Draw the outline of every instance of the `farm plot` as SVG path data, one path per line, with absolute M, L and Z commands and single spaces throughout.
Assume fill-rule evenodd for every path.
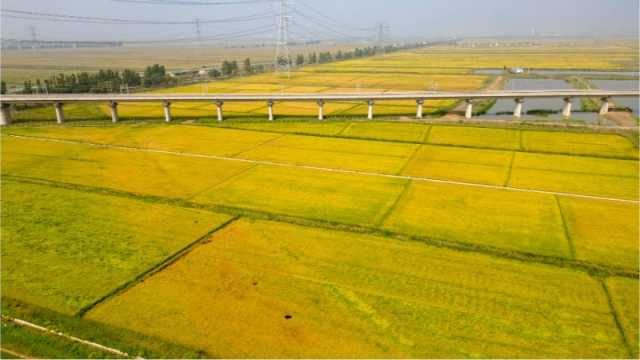
M 638 190 L 638 161 L 609 159 L 525 153 L 516 153 L 509 185 L 513 187 L 575 193 L 576 192 L 589 195 L 606 196 L 625 199 L 637 200 L 639 196 Z
M 205 350 L 210 356 L 229 357 L 456 357 L 623 357 L 627 354 L 609 311 L 607 299 L 598 282 L 584 274 L 565 269 L 528 264 L 371 236 L 302 227 L 272 222 L 241 220 L 214 235 L 211 240 L 161 272 L 88 312 L 89 318 Z
M 637 150 L 629 140 L 619 135 L 560 132 L 528 131 L 522 131 L 522 139 L 523 149 L 527 151 L 540 152 L 551 152 L 563 154 L 588 155 L 608 157 L 629 158 L 637 159 L 639 155 Z
M 320 138 L 306 136 L 288 135 L 237 155 L 238 157 L 259 160 L 265 160 L 340 169 L 344 169 L 384 173 L 398 173 L 402 167 L 419 145 L 409 144 L 400 144 L 369 141 L 358 141 L 343 139 Z
M 412 158 L 402 172 L 401 174 L 419 177 L 451 180 L 503 186 L 508 176 L 513 153 L 505 151 L 471 149 L 437 146 L 423 145 Z
M 640 235 L 638 220 L 640 216 L 637 204 L 628 204 L 616 202 L 602 201 L 568 198 L 558 198 L 567 226 L 568 232 L 574 247 L 576 259 L 628 268 L 638 272 L 638 239 Z
M 2 174 L 16 177 L 39 178 L 60 182 L 95 187 L 99 187 L 145 195 L 150 195 L 171 198 L 187 198 L 206 190 L 250 168 L 251 164 L 181 156 L 97 148 L 84 145 L 55 143 L 3 137 Z
M 383 225 L 384 228 L 403 233 L 440 239 L 446 239 L 454 241 L 558 257 L 570 257 L 569 245 L 564 233 L 561 215 L 553 196 L 509 191 L 463 187 L 454 185 L 413 182 Z
M 2 221 L 3 240 L 2 247 L 2 292 L 4 296 L 43 306 L 67 314 L 72 314 L 102 297 L 209 232 L 230 218 L 226 215 L 145 203 L 133 200 L 11 181 L 4 178 L 3 182 Z
M 429 135 L 428 144 L 451 145 L 481 148 L 488 148 L 510 150 L 520 150 L 520 130 L 508 129 L 471 127 L 463 126 L 442 126 L 434 125 Z
M 430 125 L 414 123 L 382 122 L 351 122 L 340 135 L 347 137 L 382 140 L 401 141 L 422 143 L 430 130 Z
M 391 179 L 299 169 L 270 167 L 260 165 L 229 182 L 194 197 L 193 201 L 205 204 L 219 204 L 279 214 L 341 223 L 372 226 L 381 220 L 402 191 L 406 181 Z

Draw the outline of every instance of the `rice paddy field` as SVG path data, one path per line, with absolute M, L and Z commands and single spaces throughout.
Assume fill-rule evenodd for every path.
M 124 351 L 130 356 L 161 357 L 487 357 L 622 358 L 638 356 L 638 151 L 632 140 L 622 135 L 519 128 L 496 128 L 396 122 L 329 121 L 323 122 L 298 122 L 202 124 L 124 124 L 104 126 L 11 126 L 2 130 L 2 282 L 3 316 L 39 322 L 57 330 Z M 13 353 L 76 357 L 102 357 L 115 355 L 5 321 L 6 348 Z
M 66 125 L 55 125 L 51 107 L 16 111 L 16 124 L 1 129 L 1 187 L 2 357 L 93 358 L 590 358 L 639 358 L 638 326 L 640 209 L 638 132 L 633 130 L 520 124 L 414 121 L 415 102 L 376 103 L 376 121 L 361 121 L 367 104 L 341 102 L 326 104 L 327 121 L 310 120 L 317 112 L 314 104 L 276 103 L 276 121 L 266 122 L 267 104 L 225 104 L 225 123 L 214 122 L 215 104 L 173 104 L 174 123 L 161 122 L 162 107 L 156 104 L 120 104 L 121 123 L 111 124 L 106 106 L 95 104 L 66 104 Z M 608 47 L 580 45 L 495 49 L 436 47 L 364 59 L 298 68 L 288 77 L 265 74 L 165 90 L 178 93 L 312 93 L 483 89 L 495 82 L 495 76 L 474 74 L 473 69 L 518 66 L 539 68 L 620 70 L 637 67 L 637 55 L 632 44 L 614 43 Z M 437 114 L 456 108 L 453 102 L 426 103 L 426 113 Z M 62 333 L 56 334 L 25 325 L 21 319 Z

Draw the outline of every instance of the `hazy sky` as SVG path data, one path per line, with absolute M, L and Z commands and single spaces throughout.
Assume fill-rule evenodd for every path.
M 617 35 L 638 36 L 638 24 L 639 0 L 293 0 L 291 7 L 300 11 L 291 13 L 291 36 L 295 39 L 318 38 L 321 34 L 326 38 L 339 38 L 345 33 L 370 37 L 375 32 L 346 28 L 371 28 L 382 21 L 389 25 L 391 35 L 396 37 L 491 36 L 519 36 L 531 34 L 534 28 L 537 33 L 567 36 L 606 36 Z M 201 29 L 203 37 L 251 30 L 247 37 L 275 38 L 276 14 L 279 10 L 279 1 L 259 0 L 249 4 L 219 5 L 168 5 L 122 2 L 115 0 L 1 0 L 3 9 L 31 11 L 80 16 L 133 19 L 157 21 L 191 21 L 195 18 L 208 20 L 259 14 L 264 18 L 240 23 L 214 24 L 202 24 Z M 30 26 L 36 26 L 36 36 L 42 40 L 146 40 L 196 37 L 195 25 L 148 25 L 82 24 L 2 17 L 2 38 L 31 39 Z M 168 0 L 194 2 L 238 2 L 247 0 Z M 314 12 L 306 4 L 341 24 L 336 24 Z M 132 0 L 137 1 L 162 1 L 158 0 Z

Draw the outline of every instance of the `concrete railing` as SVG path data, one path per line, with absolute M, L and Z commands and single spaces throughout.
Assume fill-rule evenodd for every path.
M 324 120 L 324 103 L 331 101 L 362 101 L 368 104 L 367 119 L 372 119 L 374 115 L 374 106 L 377 101 L 394 100 L 415 100 L 417 108 L 416 117 L 422 119 L 425 100 L 466 100 L 465 117 L 469 120 L 473 115 L 474 100 L 495 99 L 514 99 L 515 106 L 513 115 L 518 118 L 522 116 L 523 103 L 527 98 L 562 98 L 566 102 L 562 113 L 567 118 L 571 116 L 573 98 L 598 98 L 602 99 L 601 115 L 608 113 L 610 99 L 614 97 L 640 97 L 640 91 L 568 90 L 542 90 L 540 91 L 497 91 L 475 92 L 414 92 L 392 93 L 314 94 L 257 94 L 233 95 L 221 94 L 199 95 L 173 95 L 169 94 L 157 95 L 124 95 L 116 94 L 94 95 L 70 95 L 66 94 L 48 95 L 6 95 L 0 96 L 1 115 L 0 125 L 6 125 L 11 123 L 11 113 L 10 108 L 12 104 L 50 104 L 54 106 L 58 123 L 64 122 L 64 104 L 70 103 L 93 102 L 103 102 L 109 104 L 112 121 L 116 123 L 119 119 L 118 112 L 118 103 L 129 103 L 156 102 L 163 105 L 165 121 L 171 122 L 171 104 L 179 102 L 209 102 L 216 105 L 218 122 L 223 120 L 223 106 L 225 102 L 266 102 L 268 109 L 268 117 L 270 121 L 274 121 L 274 103 L 279 102 L 315 102 L 318 107 L 318 119 Z

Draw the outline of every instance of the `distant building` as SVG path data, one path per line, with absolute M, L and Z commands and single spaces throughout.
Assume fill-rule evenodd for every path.
M 524 69 L 520 67 L 515 67 L 517 68 L 510 68 L 509 71 L 510 73 L 520 75 L 525 73 L 525 71 Z

